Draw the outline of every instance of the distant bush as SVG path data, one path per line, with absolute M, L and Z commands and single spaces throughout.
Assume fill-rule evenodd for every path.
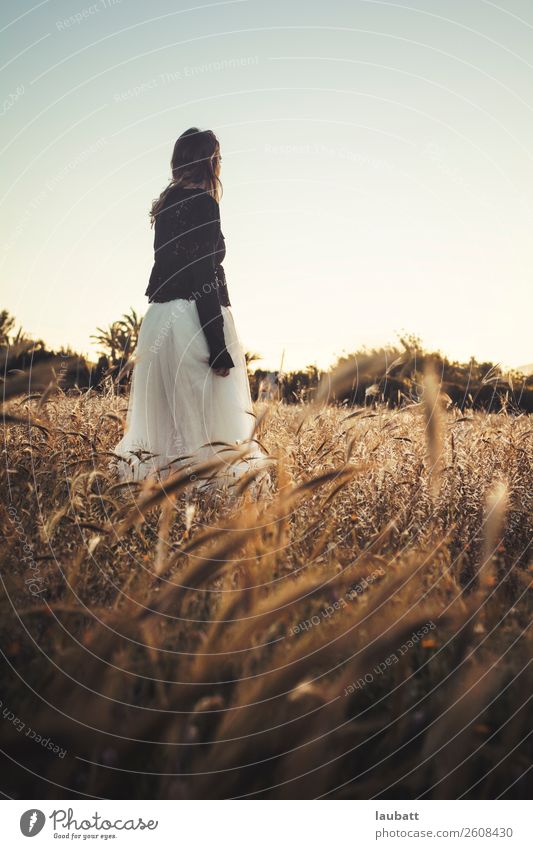
M 349 406 L 373 406 L 378 403 L 396 407 L 420 400 L 423 373 L 430 363 L 440 380 L 441 392 L 449 398 L 449 403 L 461 409 L 480 409 L 497 412 L 505 408 L 512 412 L 533 412 L 533 374 L 525 375 L 516 370 L 505 373 L 499 365 L 489 361 L 480 363 L 473 357 L 466 364 L 451 360 L 439 352 L 427 352 L 418 336 L 399 337 L 398 344 L 379 348 L 361 348 L 351 354 L 342 355 L 328 371 L 321 371 L 313 364 L 304 369 L 281 373 L 257 369 L 252 372 L 250 365 L 261 357 L 254 353 L 246 353 L 252 396 L 257 401 L 266 382 L 269 387 L 269 399 L 292 404 L 312 401 L 321 382 L 331 382 L 331 389 L 327 395 L 329 402 Z M 15 333 L 15 320 L 7 310 L 0 311 L 0 356 L 5 371 L 27 371 L 44 362 L 59 360 L 58 383 L 62 389 L 99 390 L 107 386 L 125 392 L 129 384 L 134 354 L 142 320 L 132 308 L 121 319 L 104 328 L 98 328 L 93 337 L 100 347 L 100 356 L 95 364 L 68 348 L 57 351 L 47 349 L 44 341 L 31 339 L 20 329 Z M 336 385 L 332 375 L 340 373 L 348 376 L 341 386 Z
M 332 380 L 332 389 L 328 396 L 333 403 L 365 406 L 380 403 L 395 407 L 420 400 L 423 374 L 428 365 L 432 366 L 440 380 L 441 392 L 449 397 L 449 403 L 463 409 L 469 408 L 496 411 L 506 408 L 511 411 L 533 412 L 533 375 L 526 376 L 517 371 L 504 373 L 500 366 L 492 362 L 479 362 L 473 358 L 465 363 L 450 360 L 439 352 L 426 352 L 417 336 L 400 337 L 399 345 L 371 349 L 363 348 L 339 358 L 329 371 L 321 372 L 312 365 L 303 370 L 276 374 L 279 400 L 289 404 L 313 399 L 320 381 Z M 257 370 L 250 376 L 254 400 L 258 397 L 257 387 L 268 372 Z M 351 377 L 339 388 L 334 386 L 333 375 L 342 372 Z

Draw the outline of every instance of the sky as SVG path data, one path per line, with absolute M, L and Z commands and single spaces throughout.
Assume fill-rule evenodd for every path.
M 426 346 L 463 360 L 473 356 L 515 367 L 531 362 L 531 288 L 533 168 L 533 6 L 530 0 L 410 0 L 409 4 L 388 0 L 230 0 L 223 2 L 112 0 L 25 0 L 1 6 L 0 37 L 2 82 L 0 200 L 2 308 L 7 308 L 27 331 L 57 348 L 67 344 L 94 357 L 90 335 L 134 307 L 142 315 L 148 306 L 144 294 L 153 260 L 153 236 L 147 210 L 169 180 L 169 161 L 175 139 L 189 126 L 214 129 L 221 142 L 223 194 L 220 216 L 227 246 L 225 268 L 236 321 L 245 349 L 260 354 L 262 367 L 295 369 L 313 363 L 325 368 L 341 353 L 394 342 L 403 331 L 419 335 Z

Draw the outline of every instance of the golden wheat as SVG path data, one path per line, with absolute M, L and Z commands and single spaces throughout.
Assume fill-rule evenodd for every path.
M 427 797 L 521 795 L 530 752 L 526 738 L 531 518 L 531 429 L 528 417 L 445 411 L 434 377 L 426 375 L 423 404 L 395 411 L 379 406 L 352 411 L 322 404 L 332 387 L 322 387 L 313 406 L 267 403 L 258 408 L 257 438 L 272 455 L 271 488 L 257 501 L 250 496 L 250 477 L 230 498 L 226 489 L 193 493 L 187 473 L 177 472 L 164 483 L 118 484 L 108 466 L 123 424 L 125 399 L 113 395 L 47 393 L 43 400 L 12 400 L 5 411 L 4 462 L 2 649 L 7 662 L 2 704 L 67 750 L 61 759 L 37 748 L 5 720 L 0 727 L 11 765 L 11 795 L 197 798 L 234 797 Z

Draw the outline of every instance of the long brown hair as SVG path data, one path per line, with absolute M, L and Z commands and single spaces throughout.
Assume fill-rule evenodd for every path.
M 152 205 L 150 215 L 152 226 L 157 215 L 162 208 L 168 191 L 175 185 L 197 185 L 205 188 L 218 203 L 222 193 L 222 185 L 219 178 L 221 157 L 219 141 L 214 133 L 210 130 L 202 131 L 194 127 L 183 132 L 175 143 L 171 160 L 172 180 Z

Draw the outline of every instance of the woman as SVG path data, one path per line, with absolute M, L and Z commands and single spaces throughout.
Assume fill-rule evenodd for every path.
M 236 455 L 226 445 L 251 441 L 254 422 L 245 358 L 234 325 L 222 262 L 225 255 L 225 244 L 220 225 L 220 147 L 214 132 L 191 128 L 182 134 L 175 143 L 171 162 L 172 181 L 152 205 L 151 220 L 155 226 L 154 263 L 146 292 L 150 304 L 141 326 L 135 360 L 125 435 L 114 451 L 122 459 L 117 466 L 122 479 L 139 479 L 154 475 L 165 476 L 183 465 L 205 461 L 218 452 L 220 458 L 226 458 L 224 473 L 236 478 L 261 456 L 249 446 L 247 461 L 231 464 Z

